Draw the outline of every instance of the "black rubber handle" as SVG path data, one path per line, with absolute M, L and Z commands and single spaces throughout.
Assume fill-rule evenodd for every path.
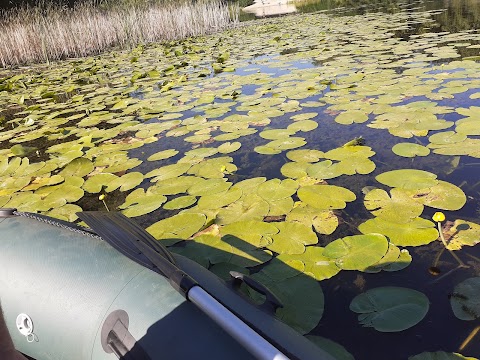
M 274 313 L 279 308 L 283 308 L 283 305 L 276 295 L 269 289 L 265 286 L 247 275 L 236 271 L 229 271 L 230 275 L 232 278 L 232 284 L 234 288 L 238 289 L 242 283 L 243 283 L 259 293 L 265 296 L 266 298 L 265 302 L 258 306 L 269 312 Z

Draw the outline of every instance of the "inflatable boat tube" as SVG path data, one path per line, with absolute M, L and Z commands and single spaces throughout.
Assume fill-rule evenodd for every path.
M 179 270 L 194 279 L 195 283 L 188 289 L 191 295 L 182 296 L 182 292 L 171 280 L 154 269 L 143 266 L 145 260 L 140 253 L 138 260 L 127 257 L 97 235 L 73 224 L 34 214 L 17 212 L 13 209 L 0 209 L 0 297 L 5 319 L 17 350 L 37 360 L 113 360 L 119 358 L 127 360 L 184 359 L 250 359 L 257 358 L 334 360 L 331 356 L 266 311 L 248 301 L 234 288 L 198 264 L 182 256 L 166 253 L 164 257 L 171 260 Z M 242 334 L 251 331 L 255 335 L 259 352 L 252 351 L 252 346 L 235 334 Z M 213 298 L 226 312 L 218 312 L 205 296 Z M 270 346 L 279 353 L 262 351 Z

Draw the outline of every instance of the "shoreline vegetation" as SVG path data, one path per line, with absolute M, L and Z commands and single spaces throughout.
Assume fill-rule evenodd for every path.
M 239 7 L 217 0 L 192 2 L 146 1 L 133 1 L 129 3 L 112 3 L 84 2 L 71 7 L 46 2 L 31 6 L 25 6 L 4 11 L 0 15 L 0 63 L 2 67 L 26 65 L 36 63 L 42 63 L 69 58 L 78 58 L 97 54 L 113 48 L 127 48 L 147 43 L 180 39 L 216 32 L 232 26 L 238 22 Z

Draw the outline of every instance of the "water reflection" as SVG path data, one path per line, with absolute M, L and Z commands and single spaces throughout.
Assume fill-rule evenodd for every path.
M 297 9 L 294 3 L 288 3 L 283 0 L 278 1 L 262 0 L 258 0 L 252 5 L 243 8 L 243 12 L 251 13 L 258 17 L 264 17 L 277 16 L 297 12 Z
M 243 15 L 240 20 L 252 20 L 252 16 L 259 17 L 267 17 L 295 13 L 307 13 L 321 11 L 331 11 L 343 15 L 361 15 L 372 12 L 397 13 L 403 11 L 408 11 L 413 12 L 424 11 L 443 10 L 433 16 L 436 23 L 432 25 L 425 26 L 424 32 L 430 31 L 437 32 L 447 31 L 453 33 L 466 30 L 477 29 L 480 27 L 480 2 L 477 0 L 302 0 L 298 1 L 276 0 L 255 0 L 253 4 L 243 8 Z M 419 28 L 415 29 L 418 33 Z

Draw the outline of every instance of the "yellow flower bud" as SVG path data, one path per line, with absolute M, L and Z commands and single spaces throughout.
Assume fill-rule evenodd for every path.
M 105 195 L 103 194 L 102 193 L 99 197 L 99 200 L 103 201 L 105 199 Z
M 433 215 L 432 219 L 437 222 L 443 222 L 445 219 L 445 215 L 441 212 L 437 212 Z

